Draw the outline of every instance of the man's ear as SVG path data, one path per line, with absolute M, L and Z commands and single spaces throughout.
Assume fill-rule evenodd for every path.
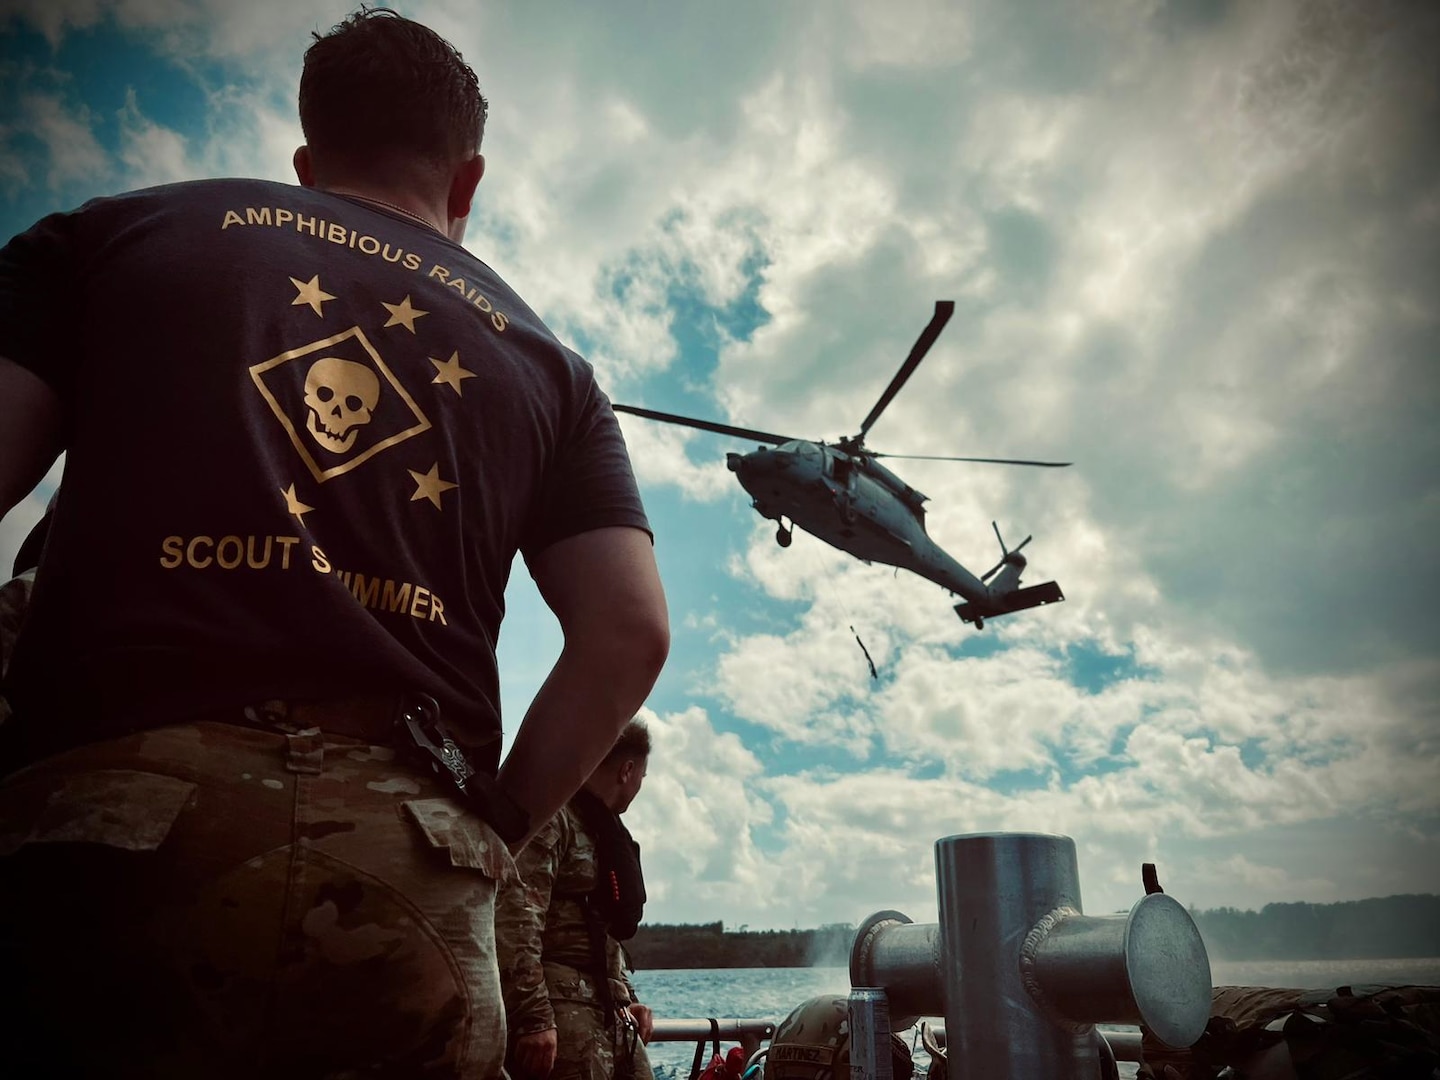
M 310 188 L 315 186 L 313 164 L 310 151 L 308 145 L 301 145 L 295 151 L 292 157 L 292 162 L 298 181 L 302 187 Z
M 625 759 L 621 766 L 617 777 L 620 783 L 627 784 L 633 774 L 636 767 L 636 763 L 634 759 Z
M 449 218 L 463 220 L 469 216 L 475 191 L 485 171 L 485 160 L 482 154 L 476 155 L 460 163 L 453 172 L 447 200 L 447 210 Z

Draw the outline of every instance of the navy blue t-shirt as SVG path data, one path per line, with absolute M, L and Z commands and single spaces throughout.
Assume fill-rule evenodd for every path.
M 355 199 L 270 182 L 219 180 L 172 185 L 94 201 L 75 212 L 50 216 L 0 250 L 0 353 L 44 379 L 65 404 L 67 460 L 33 601 L 6 686 L 15 711 L 96 735 L 274 698 L 331 697 L 406 689 L 431 692 L 466 742 L 491 743 L 501 732 L 495 648 L 512 559 L 589 529 L 647 524 L 616 419 L 588 364 L 564 346 L 490 268 L 435 231 Z

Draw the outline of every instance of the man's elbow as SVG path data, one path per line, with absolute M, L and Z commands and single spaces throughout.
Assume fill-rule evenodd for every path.
M 582 639 L 567 643 L 577 646 L 577 654 L 585 656 L 585 666 L 599 674 L 608 685 L 618 708 L 628 715 L 644 701 L 660 675 L 669 653 L 670 635 L 668 620 L 662 607 L 658 612 L 631 611 L 606 621 L 605 625 L 593 625 Z
M 647 612 L 643 617 L 628 619 L 612 633 L 610 645 L 621 654 L 616 659 L 633 673 L 635 678 L 646 683 L 647 689 L 658 677 L 668 657 L 671 639 L 668 617 L 663 608 L 658 611 Z
M 647 641 L 645 659 L 652 682 L 658 677 L 668 658 L 671 640 L 668 618 L 662 617 L 652 628 Z

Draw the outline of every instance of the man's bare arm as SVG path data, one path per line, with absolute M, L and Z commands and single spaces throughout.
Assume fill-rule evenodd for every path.
M 668 614 L 650 539 L 642 530 L 616 526 L 582 533 L 554 544 L 530 560 L 529 568 L 543 598 L 559 620 L 565 639 L 562 654 L 531 704 L 499 775 L 500 786 L 530 815 L 531 831 L 515 848 L 519 849 L 573 795 L 608 752 L 621 731 L 647 697 L 663 665 L 669 646 Z
M 37 376 L 10 360 L 0 356 L 0 517 L 4 516 L 30 492 L 54 462 L 61 449 L 61 403 L 52 389 Z

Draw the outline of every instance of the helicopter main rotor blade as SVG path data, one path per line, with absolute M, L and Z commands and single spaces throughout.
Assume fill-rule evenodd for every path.
M 953 301 L 936 301 L 934 315 L 913 346 L 907 358 L 885 391 L 862 423 L 858 437 L 862 440 L 870 428 L 919 365 L 952 315 L 955 306 Z
M 775 444 L 796 441 L 796 437 L 760 431 L 686 417 L 653 410 L 619 404 L 611 404 L 614 411 L 632 414 L 653 420 L 686 426 L 744 439 L 748 439 Z
M 1001 464 L 1043 467 L 1069 467 L 1072 462 L 1058 462 L 980 457 L 966 457 L 894 454 L 876 452 L 867 450 L 868 455 L 875 458 L 887 458 L 917 460 L 926 460 Z

